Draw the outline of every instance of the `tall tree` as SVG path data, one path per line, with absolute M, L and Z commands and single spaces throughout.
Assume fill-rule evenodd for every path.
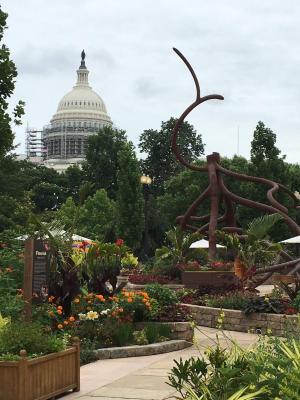
M 182 170 L 182 167 L 175 158 L 171 149 L 171 134 L 176 122 L 176 118 L 170 118 L 167 122 L 162 122 L 160 130 L 149 129 L 144 131 L 140 137 L 139 147 L 142 152 L 146 154 L 146 158 L 141 161 L 143 172 L 151 176 L 153 180 L 153 184 L 152 187 L 155 194 L 162 194 L 164 191 L 164 185 L 167 180 Z M 192 125 L 185 121 L 180 128 L 178 139 L 178 144 L 184 158 L 190 162 L 195 161 L 204 153 L 204 147 L 201 136 L 196 131 Z
M 12 122 L 18 125 L 22 122 L 19 120 L 24 113 L 24 102 L 20 101 L 18 102 L 13 111 L 11 116 L 8 111 L 9 104 L 8 100 L 14 92 L 17 73 L 16 67 L 14 63 L 10 58 L 10 52 L 7 46 L 2 43 L 4 32 L 7 27 L 6 21 L 7 19 L 7 14 L 2 11 L 0 5 L 0 134 L 0 158 L 6 155 L 13 147 L 14 136 L 11 125 Z
M 143 212 L 143 198 L 140 180 L 141 173 L 139 168 L 139 164 L 136 157 L 132 144 L 128 144 L 118 152 L 118 161 L 119 167 L 117 177 L 118 190 L 117 193 L 117 232 L 119 236 L 125 240 L 126 244 L 135 250 L 140 247 L 144 225 Z
M 280 155 L 281 152 L 276 145 L 276 134 L 261 121 L 259 121 L 255 129 L 252 142 L 251 143 L 251 156 L 252 170 L 256 175 L 265 177 L 269 179 L 273 179 L 281 181 L 285 178 L 285 174 L 284 162 L 285 156 Z
M 88 139 L 88 143 L 86 155 L 86 161 L 83 166 L 83 171 L 86 175 L 88 180 L 93 183 L 96 190 L 100 188 L 105 189 L 111 198 L 115 198 L 117 189 L 118 152 L 122 149 L 127 142 L 126 133 L 122 130 L 114 129 L 110 127 L 104 127 L 95 135 L 90 136 Z

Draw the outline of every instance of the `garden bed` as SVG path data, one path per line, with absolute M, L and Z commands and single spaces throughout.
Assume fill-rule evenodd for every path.
M 288 333 L 295 333 L 299 332 L 299 318 L 295 315 L 276 314 L 266 313 L 254 313 L 246 316 L 243 311 L 237 310 L 224 309 L 193 305 L 187 304 L 183 304 L 189 311 L 198 325 L 212 328 L 221 327 L 227 330 L 230 330 L 242 332 L 249 332 L 266 334 L 270 334 L 276 336 L 284 336 Z
M 94 354 L 96 355 L 97 359 L 110 359 L 131 357 L 144 356 L 148 356 L 152 355 L 159 354 L 181 350 L 188 347 L 192 346 L 193 343 L 185 340 L 170 340 L 167 341 L 145 345 L 137 345 L 118 347 L 114 347 L 102 349 L 94 350 Z
M 80 391 L 80 370 L 79 341 L 75 346 L 66 350 L 35 358 L 27 359 L 25 351 L 21 351 L 21 359 L 17 361 L 0 361 L 0 399 L 11 400 L 43 400 L 48 399 L 71 390 L 76 391 Z

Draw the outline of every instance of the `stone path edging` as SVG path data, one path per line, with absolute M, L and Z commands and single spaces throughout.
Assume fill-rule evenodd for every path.
M 158 343 L 151 344 L 145 345 L 137 345 L 120 347 L 116 347 L 101 349 L 93 350 L 99 360 L 132 357 L 153 355 L 171 352 L 180 350 L 184 349 L 193 345 L 193 343 L 185 340 L 171 340 Z

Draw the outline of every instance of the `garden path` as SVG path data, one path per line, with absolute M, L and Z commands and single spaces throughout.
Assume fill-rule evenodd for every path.
M 62 397 L 63 400 L 139 400 L 160 400 L 168 398 L 170 400 L 174 399 L 175 392 L 171 387 L 166 384 L 167 376 L 174 363 L 174 359 L 186 359 L 190 357 L 199 355 L 199 352 L 203 353 L 204 349 L 215 344 L 217 334 L 220 342 L 225 346 L 230 346 L 230 338 L 242 346 L 247 346 L 253 343 L 257 340 L 257 335 L 245 333 L 229 331 L 221 332 L 215 329 L 200 327 L 195 332 L 195 345 L 189 348 L 179 351 L 170 353 L 151 356 L 126 358 L 118 359 L 102 360 L 86 365 L 81 368 L 81 391 L 77 393 L 73 393 Z

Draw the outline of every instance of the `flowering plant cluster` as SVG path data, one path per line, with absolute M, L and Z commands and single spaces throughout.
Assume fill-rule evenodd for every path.
M 117 295 L 105 298 L 103 295 L 91 293 L 84 295 L 79 295 L 72 301 L 72 312 L 70 316 L 66 315 L 62 306 L 57 304 L 52 295 L 48 299 L 48 315 L 52 328 L 56 330 L 67 330 L 72 329 L 74 325 L 88 322 L 99 323 L 103 322 L 109 318 L 121 322 L 126 322 L 141 321 L 150 318 L 151 314 L 157 307 L 156 301 L 150 298 L 146 292 L 133 292 L 123 291 Z

